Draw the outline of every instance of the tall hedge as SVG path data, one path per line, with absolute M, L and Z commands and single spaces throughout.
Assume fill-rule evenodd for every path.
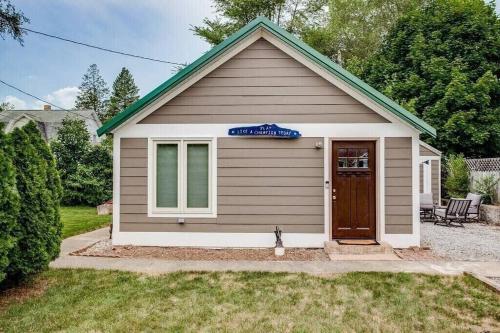
M 5 279 L 7 267 L 9 266 L 9 252 L 15 244 L 16 240 L 13 233 L 19 211 L 19 195 L 17 191 L 16 184 L 15 170 L 12 161 L 13 150 L 8 139 L 3 130 L 3 124 L 0 123 L 0 283 Z
M 44 155 L 48 153 L 45 143 L 41 141 L 40 132 L 35 132 L 36 128 L 33 123 L 23 128 L 16 128 L 11 134 L 11 139 L 13 151 L 13 164 L 16 170 L 16 184 L 20 199 L 20 208 L 14 230 L 14 236 L 18 239 L 15 245 L 10 251 L 9 258 L 10 262 L 7 271 L 7 277 L 9 281 L 18 282 L 47 268 L 49 261 L 55 257 L 60 241 L 60 227 L 54 227 L 58 224 L 55 220 L 58 203 L 55 199 L 57 191 L 50 190 L 56 182 L 51 177 L 57 177 L 49 172 L 50 166 Z
M 54 259 L 59 255 L 62 236 L 62 225 L 60 215 L 60 204 L 62 196 L 62 190 L 61 181 L 56 166 L 55 158 L 46 142 L 42 138 L 38 129 L 34 123 L 30 122 L 23 128 L 37 152 L 46 164 L 45 170 L 42 170 L 44 174 L 43 176 L 45 180 L 49 198 L 49 201 L 42 207 L 48 228 L 49 233 L 47 236 L 47 250 L 51 258 Z

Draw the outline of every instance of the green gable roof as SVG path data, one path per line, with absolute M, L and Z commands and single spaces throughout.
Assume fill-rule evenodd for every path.
M 106 134 L 125 122 L 130 118 L 138 113 L 145 107 L 189 77 L 195 72 L 217 57 L 227 49 L 259 28 L 264 28 L 285 43 L 294 48 L 305 56 L 372 100 L 422 132 L 436 137 L 436 130 L 428 124 L 403 108 L 395 102 L 344 69 L 297 38 L 264 17 L 258 17 L 234 34 L 183 69 L 149 93 L 129 106 L 127 108 L 105 123 L 97 132 L 99 136 Z

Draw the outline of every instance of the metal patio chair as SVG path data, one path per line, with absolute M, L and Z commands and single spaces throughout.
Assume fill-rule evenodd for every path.
M 448 203 L 447 208 L 435 208 L 433 212 L 436 220 L 435 220 L 434 224 L 449 226 L 454 226 L 453 223 L 459 224 L 456 226 L 464 227 L 463 223 L 467 221 L 467 217 L 470 204 L 472 200 L 464 199 L 459 199 L 451 198 Z
M 467 200 L 471 200 L 470 207 L 469 206 L 467 217 L 472 220 L 478 222 L 479 220 L 480 207 L 482 202 L 482 195 L 474 193 L 468 193 L 466 197 Z
M 420 193 L 420 221 L 423 222 L 428 221 L 432 221 L 433 219 L 433 213 L 434 209 L 433 198 L 432 193 Z

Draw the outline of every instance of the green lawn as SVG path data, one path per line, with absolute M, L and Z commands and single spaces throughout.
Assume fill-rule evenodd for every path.
M 77 206 L 71 207 L 65 206 L 67 207 L 61 207 L 61 218 L 63 225 L 63 238 L 65 238 L 86 232 L 94 230 L 107 225 L 111 222 L 111 215 L 97 215 L 97 211 L 95 207 L 87 207 Z
M 427 332 L 500 331 L 500 297 L 472 278 L 463 276 L 452 277 L 397 273 L 350 273 L 327 278 L 316 277 L 302 274 L 266 273 L 179 273 L 157 276 L 148 276 L 122 272 L 83 270 L 51 270 L 44 273 L 27 288 L 18 293 L 0 296 L 0 331 L 11 332 L 128 332 L 151 331 L 177 332 L 181 331 L 230 332 L 409 332 L 422 331 Z

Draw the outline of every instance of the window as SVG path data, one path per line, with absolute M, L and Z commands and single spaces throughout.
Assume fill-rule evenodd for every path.
M 338 148 L 338 168 L 359 168 L 364 169 L 368 168 L 368 148 Z
M 186 214 L 202 214 L 213 213 L 212 178 L 212 142 L 207 140 L 153 140 L 153 154 L 152 166 L 151 201 L 152 213 L 181 215 Z

